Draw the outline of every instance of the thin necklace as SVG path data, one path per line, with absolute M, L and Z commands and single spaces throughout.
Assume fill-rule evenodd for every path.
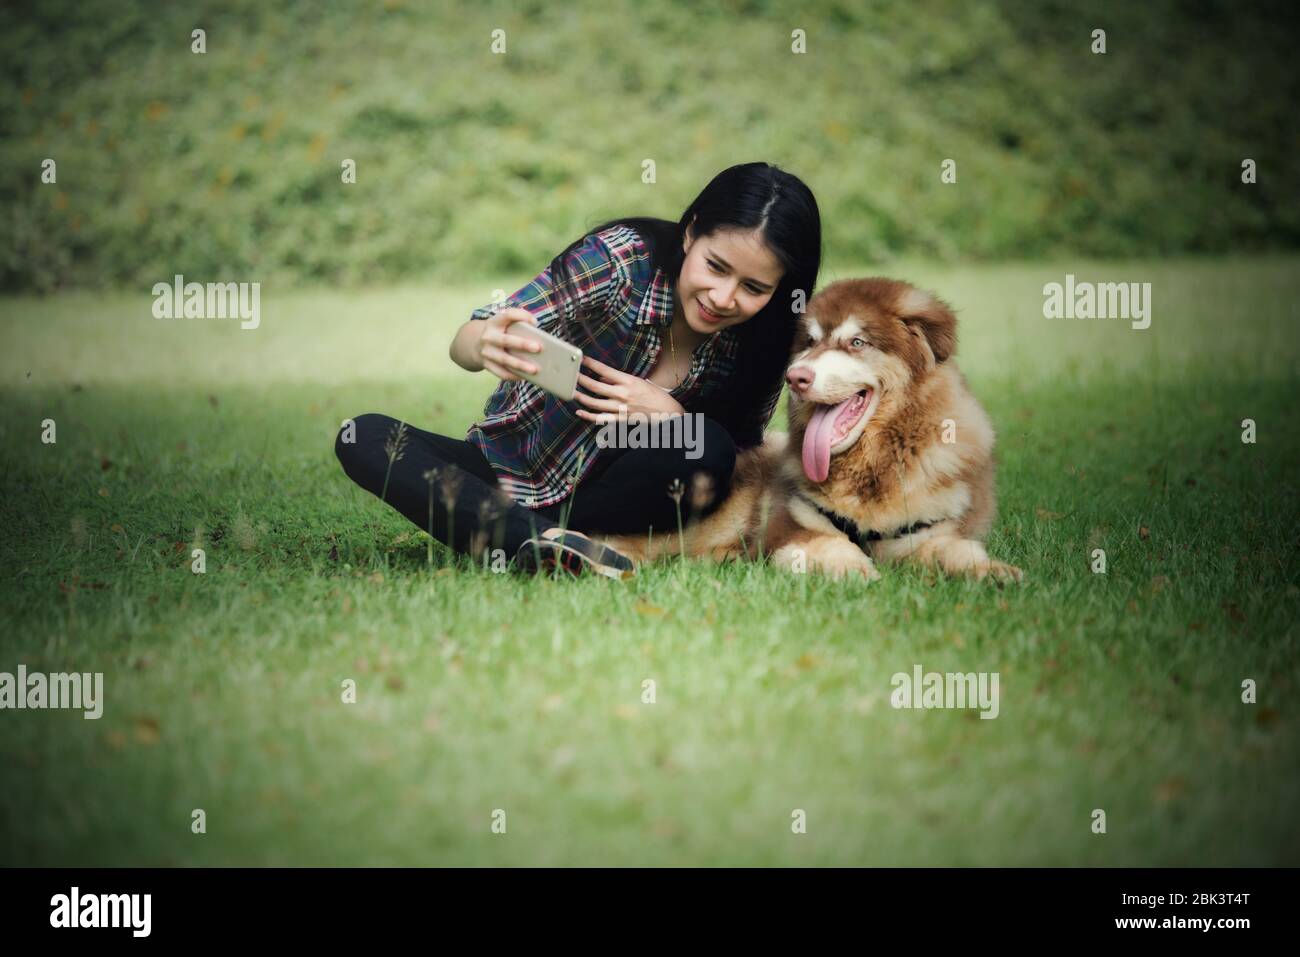
M 679 372 L 679 368 L 676 356 L 672 324 L 669 325 L 670 349 L 673 361 L 674 370 Z M 677 385 L 681 385 L 683 378 L 679 374 Z

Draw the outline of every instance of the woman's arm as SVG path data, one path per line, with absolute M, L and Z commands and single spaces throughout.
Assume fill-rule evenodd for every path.
M 486 323 L 482 320 L 470 319 L 465 322 L 452 340 L 449 351 L 450 358 L 460 367 L 471 372 L 481 371 L 484 367 L 479 355 L 480 342 Z

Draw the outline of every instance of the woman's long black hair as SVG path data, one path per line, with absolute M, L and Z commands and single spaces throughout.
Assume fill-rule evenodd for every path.
M 797 177 L 768 163 L 758 162 L 732 166 L 716 175 L 685 211 L 678 222 L 646 217 L 622 217 L 593 228 L 558 255 L 550 265 L 551 284 L 560 318 L 572 316 L 573 290 L 564 259 L 590 235 L 617 225 L 637 230 L 651 253 L 652 265 L 670 276 L 674 289 L 684 261 L 683 243 L 688 225 L 697 239 L 721 230 L 758 230 L 785 271 L 768 304 L 752 318 L 734 328 L 739 346 L 736 370 L 719 401 L 719 418 L 741 447 L 761 441 L 762 423 L 758 418 L 765 400 L 783 382 L 803 301 L 812 296 L 821 260 L 821 230 L 818 206 L 810 189 Z

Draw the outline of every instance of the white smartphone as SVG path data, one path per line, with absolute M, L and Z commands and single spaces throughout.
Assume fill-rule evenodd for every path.
M 517 352 L 513 353 L 537 366 L 539 371 L 534 375 L 514 370 L 521 378 L 534 384 L 563 400 L 570 401 L 574 399 L 583 356 L 581 349 L 527 323 L 515 322 L 506 328 L 509 334 L 539 342 L 542 346 L 541 352 Z

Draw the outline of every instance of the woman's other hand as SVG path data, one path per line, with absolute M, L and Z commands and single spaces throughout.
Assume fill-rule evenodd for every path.
M 591 371 L 591 375 L 579 373 L 578 384 L 588 392 L 575 391 L 575 397 L 584 407 L 576 410 L 576 416 L 596 424 L 604 424 L 633 413 L 670 415 L 685 413 L 684 407 L 666 391 L 648 380 L 617 370 L 589 356 L 583 356 L 583 366 Z

